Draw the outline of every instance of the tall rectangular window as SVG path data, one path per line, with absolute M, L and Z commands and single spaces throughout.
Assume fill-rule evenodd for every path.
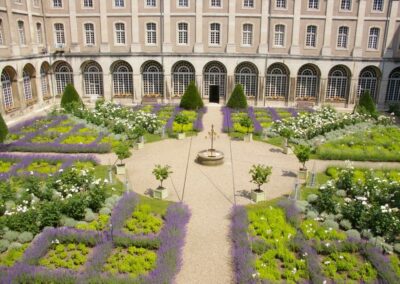
M 55 42 L 56 46 L 63 46 L 65 44 L 65 40 L 64 25 L 60 23 L 56 23 L 55 25 L 54 23 L 55 35 Z
M 276 0 L 276 8 L 286 8 L 286 0 Z
M 37 23 L 36 25 L 36 29 L 37 43 L 39 44 L 43 44 L 43 40 L 42 27 L 41 23 Z
M 311 9 L 319 9 L 319 1 L 317 0 L 309 0 L 308 4 L 308 8 Z
M 254 6 L 254 0 L 244 0 L 243 6 L 246 8 L 253 8 Z
M 285 26 L 281 24 L 277 24 L 279 25 L 275 25 L 274 45 L 279 47 L 283 47 L 284 46 Z
M 246 46 L 250 46 L 252 45 L 253 33 L 253 25 L 251 24 L 244 24 L 243 27 L 243 34 L 242 39 L 243 37 L 242 44 Z
M 125 24 L 123 23 L 117 23 L 115 24 L 116 38 L 116 43 L 119 44 L 124 44 L 126 43 L 125 30 Z
M 22 21 L 18 21 L 18 29 L 19 39 L 20 45 L 26 45 L 26 39 L 25 35 L 24 22 Z
M 377 50 L 378 48 L 379 31 L 379 30 L 380 29 L 375 27 L 370 29 L 368 41 L 368 49 L 373 49 Z
M 3 21 L 4 20 L 0 19 L 0 45 L 4 45 L 5 43 L 3 32 Z
M 351 0 L 341 0 L 341 10 L 350 11 L 351 9 Z
M 383 0 L 373 0 L 373 5 L 372 10 L 375 11 L 383 11 Z
M 210 44 L 213 45 L 220 45 L 220 24 L 218 23 L 212 23 L 210 26 Z
M 156 25 L 155 23 L 147 23 L 146 25 L 147 43 L 148 44 L 156 44 L 157 42 Z
M 347 26 L 340 26 L 338 30 L 337 47 L 340 48 L 347 48 L 348 41 L 348 37 L 349 29 Z
M 178 43 L 184 45 L 188 44 L 188 24 L 186 23 L 178 23 Z
M 211 7 L 221 7 L 221 0 L 211 0 Z
M 309 25 L 311 26 L 307 26 L 306 41 L 306 46 L 309 47 L 316 47 L 316 39 L 317 27 L 313 25 Z
M 85 35 L 85 39 L 86 45 L 94 45 L 95 43 L 95 36 L 94 25 L 91 23 L 85 23 L 84 26 Z

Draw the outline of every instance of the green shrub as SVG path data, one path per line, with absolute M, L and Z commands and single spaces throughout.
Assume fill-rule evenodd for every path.
M 203 101 L 201 98 L 200 93 L 194 81 L 191 81 L 181 99 L 180 106 L 180 107 L 185 109 L 188 110 L 196 110 L 203 107 L 204 105 Z
M 237 84 L 234 89 L 228 101 L 227 106 L 227 107 L 235 109 L 243 109 L 247 108 L 247 101 L 243 88 L 241 84 Z
M 316 201 L 318 199 L 318 195 L 314 194 L 309 194 L 307 197 L 307 201 L 310 203 L 312 203 Z
M 318 217 L 318 212 L 312 210 L 308 210 L 310 211 L 307 211 L 306 217 L 310 219 L 314 219 Z
M 10 243 L 8 240 L 2 239 L 0 241 L 0 253 L 2 253 L 6 251 L 7 251 L 8 248 Z
M 0 115 L 0 143 L 3 143 L 6 138 L 8 134 L 8 128 L 1 114 Z
M 352 226 L 350 221 L 346 219 L 344 219 L 340 221 L 340 227 L 344 229 L 344 230 L 348 230 L 352 229 Z
M 18 242 L 12 242 L 11 244 L 10 242 L 9 249 L 14 249 L 23 247 L 22 246 L 22 244 Z
M 18 236 L 19 236 L 19 232 L 13 231 L 7 231 L 3 236 L 3 238 L 11 242 L 17 240 Z
M 83 104 L 79 95 L 76 90 L 72 84 L 67 84 L 64 90 L 61 100 L 61 107 L 65 109 L 65 110 L 69 112 L 73 110 L 76 106 L 82 106 Z
M 399 254 L 400 254 L 400 243 L 398 243 L 394 244 L 393 248 L 394 246 L 394 251 Z
M 91 209 L 86 209 L 86 211 L 84 219 L 87 222 L 91 222 L 95 220 L 96 216 Z
M 302 169 L 306 169 L 305 163 L 310 159 L 311 150 L 310 146 L 306 145 L 299 145 L 295 147 L 294 152 L 294 153 L 299 161 L 302 165 Z
M 336 222 L 332 220 L 327 220 L 322 223 L 322 224 L 324 227 L 329 229 L 330 228 L 335 229 L 333 230 L 338 230 L 339 228 L 339 224 Z
M 33 234 L 30 232 L 25 232 L 21 233 L 18 237 L 18 241 L 23 244 L 32 241 L 33 237 Z
M 77 194 L 73 196 L 69 198 L 68 198 L 62 209 L 62 213 L 76 220 L 82 220 L 85 216 L 85 210 L 87 206 L 87 202 L 85 197 L 81 194 Z
M 272 168 L 273 167 L 259 164 L 257 165 L 253 165 L 249 172 L 251 176 L 251 182 L 257 185 L 257 190 L 261 192 L 261 186 L 269 181 L 269 177 L 272 173 Z
M 364 90 L 361 95 L 359 101 L 357 108 L 357 111 L 360 113 L 364 114 L 368 114 L 374 117 L 377 117 L 377 113 L 376 106 L 370 94 L 370 90 Z
M 12 215 L 7 216 L 5 220 L 5 225 L 11 230 L 17 231 L 20 232 L 28 231 L 34 233 L 32 234 L 37 234 L 40 230 L 38 223 L 38 214 L 37 210 L 33 209 L 31 209 L 25 212 L 18 212 Z
M 56 227 L 60 224 L 61 212 L 61 206 L 59 202 L 53 202 L 49 201 L 43 203 L 40 209 L 39 218 L 40 223 L 40 227 L 43 228 L 48 226 L 52 227 Z
M 131 218 L 130 218 L 125 222 L 125 226 L 126 230 L 130 233 L 137 234 L 143 234 L 158 233 L 163 223 L 162 219 L 153 213 L 149 205 L 138 205 L 132 214 Z
M 345 232 L 349 239 L 350 238 L 357 240 L 360 240 L 361 238 L 360 234 L 357 230 L 351 229 L 349 230 L 348 230 Z
M 111 209 L 107 208 L 108 207 L 104 207 L 100 209 L 99 212 L 100 215 L 110 215 L 111 213 Z
M 101 187 L 96 186 L 92 186 L 88 192 L 88 207 L 94 211 L 92 212 L 98 212 L 103 205 L 106 198 L 106 194 L 105 190 Z
M 189 124 L 189 117 L 183 113 L 179 113 L 175 116 L 174 121 L 174 122 L 180 126 L 180 131 L 181 133 L 184 132 L 184 126 L 188 124 Z
M 245 116 L 241 118 L 239 122 L 240 126 L 246 129 L 246 132 L 244 133 L 248 133 L 247 134 L 251 132 L 250 130 L 252 129 L 253 123 L 249 116 Z

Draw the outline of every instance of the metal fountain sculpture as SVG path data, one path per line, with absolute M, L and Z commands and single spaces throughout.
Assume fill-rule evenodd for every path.
M 211 146 L 209 149 L 200 151 L 197 156 L 197 162 L 202 165 L 209 166 L 221 165 L 224 161 L 224 155 L 221 151 L 214 149 L 214 141 L 219 137 L 217 133 L 216 133 L 214 129 L 214 125 L 211 126 L 211 131 L 208 132 L 208 136 L 205 136 L 207 140 L 209 136 L 210 138 Z

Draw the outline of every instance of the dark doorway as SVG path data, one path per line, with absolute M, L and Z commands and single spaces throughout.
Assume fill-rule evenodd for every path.
M 209 88 L 209 102 L 212 103 L 219 103 L 219 86 L 217 85 L 210 85 Z

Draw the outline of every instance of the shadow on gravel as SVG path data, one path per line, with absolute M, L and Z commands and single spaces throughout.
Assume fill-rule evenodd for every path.
M 297 174 L 296 173 L 292 171 L 282 170 L 282 176 L 289 177 L 297 177 Z

